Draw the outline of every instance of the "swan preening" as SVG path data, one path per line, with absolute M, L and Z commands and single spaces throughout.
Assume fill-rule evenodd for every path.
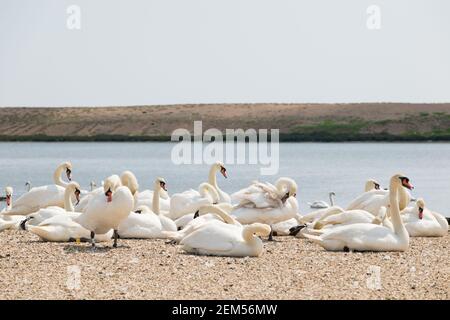
M 410 236 L 442 237 L 448 233 L 448 222 L 445 217 L 429 209 L 421 197 L 410 206 L 412 185 L 404 174 L 397 174 L 391 177 L 388 189 L 381 189 L 380 183 L 373 179 L 366 180 L 364 192 L 345 207 L 337 206 L 334 201 L 334 192 L 329 192 L 330 204 L 316 201 L 310 206 L 321 209 L 302 215 L 299 211 L 297 182 L 287 177 L 282 177 L 272 183 L 254 181 L 247 187 L 235 192 L 230 196 L 218 186 L 217 173 L 227 178 L 227 172 L 223 163 L 217 162 L 211 166 L 207 181 L 200 182 L 197 188 L 169 195 L 166 180 L 161 177 L 155 178 L 152 190 L 141 191 L 137 177 L 129 169 L 119 175 L 113 174 L 104 180 L 101 187 L 96 188 L 95 182 L 91 181 L 89 191 L 81 190 L 80 185 L 72 179 L 72 163 L 64 162 L 57 167 L 53 175 L 54 184 L 31 188 L 16 200 L 12 186 L 5 188 L 6 207 L 0 212 L 0 231 L 20 228 L 36 235 L 44 241 L 64 242 L 89 240 L 94 248 L 96 243 L 113 240 L 113 247 L 117 246 L 118 238 L 127 239 L 170 239 L 170 243 L 177 244 L 187 253 L 223 256 L 260 256 L 263 252 L 264 245 L 260 237 L 293 236 L 309 239 L 327 250 L 338 251 L 346 250 L 365 251 L 404 251 L 408 249 Z M 68 182 L 62 179 L 64 173 Z

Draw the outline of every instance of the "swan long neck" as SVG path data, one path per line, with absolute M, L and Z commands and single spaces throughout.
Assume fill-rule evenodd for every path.
M 69 188 L 66 188 L 64 195 L 64 209 L 69 212 L 74 212 L 74 208 L 71 197 L 74 191 L 72 188 L 68 187 Z
M 443 230 L 447 231 L 449 227 L 449 225 L 445 217 L 438 213 L 430 211 Z
M 208 181 L 214 188 L 218 189 L 216 174 L 218 170 L 219 169 L 215 166 L 212 166 L 209 172 L 209 176 Z
M 408 205 L 410 201 L 410 197 L 409 193 L 406 189 L 402 187 L 399 192 L 399 209 L 401 210 L 405 209 Z
M 207 210 L 204 212 L 216 214 L 217 215 L 224 220 L 225 223 L 234 225 L 239 224 L 236 220 L 223 210 L 219 207 L 215 206 L 207 206 Z
M 62 180 L 61 176 L 64 170 L 65 166 L 64 164 L 60 164 L 56 169 L 54 173 L 53 178 L 55 184 L 65 188 L 67 187 L 68 183 Z
M 332 206 L 334 206 L 334 193 L 329 193 L 329 198 L 331 207 Z
M 399 184 L 399 183 L 395 181 L 396 177 L 391 179 L 389 191 L 390 210 L 392 223 L 394 228 L 394 232 L 398 235 L 401 235 L 407 232 L 405 228 L 401 219 L 400 213 L 399 202 L 399 189 L 404 187 Z M 409 239 L 409 234 L 408 237 Z
M 153 197 L 152 208 L 154 213 L 158 215 L 160 214 L 160 192 L 161 186 L 157 183 L 154 188 Z
M 218 193 L 212 185 L 208 183 L 201 183 L 199 187 L 199 192 L 201 196 L 206 198 L 209 194 L 214 204 L 215 203 L 219 202 L 219 195 Z

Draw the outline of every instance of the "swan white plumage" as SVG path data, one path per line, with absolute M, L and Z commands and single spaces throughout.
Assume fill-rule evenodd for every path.
M 177 243 L 181 241 L 185 237 L 197 229 L 205 223 L 209 223 L 224 222 L 228 224 L 241 225 L 238 221 L 228 214 L 227 210 L 230 211 L 232 210 L 225 205 L 232 206 L 226 203 L 221 203 L 216 205 L 206 205 L 199 208 L 195 214 L 190 214 L 191 218 L 192 217 L 196 216 L 188 222 L 183 229 L 173 232 L 164 232 L 165 236 L 170 239 Z
M 13 195 L 14 191 L 12 187 L 8 186 L 5 189 L 5 194 L 6 208 L 3 209 L 0 213 L 0 231 L 6 230 L 9 229 L 18 229 L 20 224 L 20 221 L 24 219 L 22 215 L 3 215 L 4 212 L 8 212 L 12 208 L 13 202 Z
M 378 214 L 381 207 L 389 207 L 389 190 L 383 190 L 373 189 L 369 191 L 362 194 L 355 199 L 347 206 L 346 210 L 354 210 L 359 209 L 367 211 L 371 213 L 375 216 Z M 410 202 L 411 196 L 409 192 L 404 188 L 399 189 L 399 207 L 401 211 L 406 208 Z
M 328 208 L 334 206 L 334 196 L 336 195 L 335 192 L 329 192 L 329 198 L 330 204 L 329 204 L 322 200 L 315 201 L 311 203 L 309 201 L 308 204 L 311 207 L 309 208 L 320 209 Z
M 124 171 L 121 176 L 121 180 L 123 185 L 129 187 L 129 188 L 133 195 L 135 200 L 135 210 L 139 207 L 143 206 L 147 206 L 149 208 L 153 208 L 154 194 L 155 190 L 145 190 L 141 192 L 139 190 L 139 185 L 136 176 L 130 171 Z M 165 211 L 169 211 L 170 207 L 170 198 L 166 190 L 159 190 L 159 205 L 161 210 Z
M 112 182 L 108 177 L 103 186 L 104 194 L 95 194 L 89 202 L 85 212 L 73 220 L 90 231 L 90 235 L 92 246 L 95 247 L 95 234 L 105 234 L 112 228 L 114 238 L 113 247 L 117 247 L 117 241 L 118 235 L 117 230 L 121 222 L 128 217 L 134 206 L 134 199 L 129 188 L 124 186 L 118 186 L 119 184 L 113 178 Z
M 368 179 L 365 184 L 364 192 L 366 192 L 374 190 L 381 190 L 381 188 L 380 183 L 373 179 Z
M 200 184 L 198 190 L 191 189 L 181 193 L 177 193 L 172 195 L 170 201 L 170 209 L 167 215 L 170 219 L 176 220 L 184 215 L 189 213 L 193 213 L 198 210 L 201 206 L 218 203 L 219 201 L 219 195 L 215 188 L 210 184 L 205 182 Z
M 206 255 L 242 257 L 249 256 L 256 257 L 260 256 L 263 250 L 263 244 L 259 236 L 267 236 L 271 230 L 269 226 L 264 224 L 256 223 L 242 227 L 234 225 L 222 223 L 207 223 L 184 238 L 180 242 L 183 250 L 190 253 Z
M 314 222 L 313 227 L 315 229 L 321 229 L 327 227 L 353 224 L 358 223 L 367 223 L 382 224 L 387 227 L 391 229 L 391 224 L 389 219 L 385 219 L 386 212 L 386 208 L 382 207 L 378 216 L 374 217 L 371 213 L 363 210 L 349 210 L 337 213 L 320 218 L 319 220 Z
M 258 208 L 239 207 L 231 212 L 231 215 L 235 217 L 241 224 L 249 224 L 258 222 L 260 223 L 267 224 L 271 226 L 279 222 L 283 221 L 288 220 L 296 216 L 298 212 L 298 203 L 294 195 L 287 199 L 282 207 L 262 209 Z M 269 235 L 269 241 L 273 240 L 272 235 L 272 231 Z
M 312 240 L 320 245 L 327 250 L 334 251 L 352 250 L 363 251 L 404 251 L 408 249 L 409 245 L 409 235 L 404 225 L 400 216 L 399 201 L 399 192 L 404 187 L 411 189 L 412 187 L 408 178 L 401 174 L 397 174 L 390 178 L 389 200 L 391 215 L 394 231 L 386 227 L 373 224 L 363 223 L 359 223 L 335 227 L 328 230 L 324 230 L 320 236 L 305 234 L 304 236 Z
M 227 178 L 227 171 L 223 163 L 219 161 L 216 161 L 211 167 L 209 173 L 208 179 L 208 183 L 212 185 L 216 190 L 219 195 L 219 202 L 221 203 L 225 202 L 226 203 L 231 203 L 231 197 L 225 192 L 219 188 L 217 181 L 216 173 L 219 172 L 223 175 L 224 178 Z
M 290 196 L 295 196 L 298 188 L 294 180 L 286 177 L 278 178 L 274 186 L 269 182 L 263 183 L 257 181 L 253 182 L 250 186 L 232 194 L 231 198 L 234 202 L 238 203 L 237 207 L 266 208 L 270 208 L 281 207 Z
M 53 206 L 41 209 L 36 212 L 30 214 L 22 221 L 20 225 L 23 230 L 26 230 L 28 226 L 36 226 L 46 220 L 55 216 L 63 214 L 73 218 L 78 216 L 79 213 L 74 212 L 74 207 L 72 201 L 72 197 L 78 202 L 80 199 L 80 185 L 76 182 L 72 182 L 68 184 L 65 190 L 64 197 L 64 209 L 59 207 Z
M 120 238 L 149 239 L 153 239 L 158 238 L 162 239 L 167 237 L 163 233 L 163 231 L 176 231 L 175 223 L 169 224 L 164 219 L 171 220 L 166 217 L 161 215 L 157 215 L 145 206 L 140 206 L 135 212 L 131 212 L 130 215 L 119 224 L 118 231 Z
M 418 198 L 416 202 L 414 207 L 409 207 L 402 211 L 402 219 L 408 232 L 411 237 L 439 237 L 444 236 L 448 234 L 448 224 L 447 220 L 443 216 L 438 213 L 431 211 L 426 207 L 425 202 L 422 198 Z
M 53 177 L 55 185 L 49 185 L 32 188 L 30 191 L 24 194 L 16 200 L 12 209 L 4 213 L 8 215 L 26 215 L 49 206 L 53 206 L 64 207 L 64 193 L 67 183 L 62 180 L 61 177 L 62 172 L 65 171 L 68 179 L 71 180 L 71 174 L 72 166 L 69 161 L 59 165 L 56 170 Z
M 273 235 L 276 236 L 285 236 L 294 235 L 293 230 L 293 228 L 295 228 L 302 224 L 299 220 L 303 217 L 297 213 L 295 217 L 272 225 Z
M 85 212 L 90 201 L 95 195 L 102 194 L 104 193 L 104 182 L 102 182 L 102 187 L 97 188 L 83 196 L 79 202 L 75 205 L 75 211 L 78 212 Z M 114 187 L 112 188 L 117 188 L 122 185 L 122 183 L 121 179 L 117 174 L 116 176 L 115 174 L 108 177 L 110 185 Z

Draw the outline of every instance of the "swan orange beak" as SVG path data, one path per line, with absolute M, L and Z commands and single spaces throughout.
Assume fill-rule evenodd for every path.
M 402 181 L 403 188 L 404 187 L 410 190 L 414 189 L 413 185 L 410 182 L 408 178 L 402 178 L 401 182 Z
M 167 191 L 166 183 L 164 182 L 160 182 L 160 184 L 161 188 L 165 191 Z

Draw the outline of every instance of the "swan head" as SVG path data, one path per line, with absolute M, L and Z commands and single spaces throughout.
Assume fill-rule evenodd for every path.
M 367 192 L 373 190 L 380 190 L 380 185 L 377 181 L 373 179 L 370 179 L 366 181 L 365 186 L 365 192 Z
M 140 206 L 138 206 L 134 212 L 138 214 L 145 214 L 150 213 L 152 212 L 148 206 L 142 205 Z
M 226 178 L 227 178 L 227 171 L 223 163 L 219 161 L 216 161 L 213 166 L 214 169 L 218 171 L 220 171 L 221 174 Z
M 161 177 L 157 177 L 159 178 L 156 178 L 155 183 L 155 189 L 159 188 L 165 190 L 163 191 L 167 191 L 167 188 L 165 179 Z
M 276 188 L 280 190 L 284 190 L 281 192 L 286 192 L 281 199 L 283 203 L 290 197 L 296 197 L 298 187 L 296 183 L 293 179 L 285 177 L 281 177 L 283 178 L 279 178 L 276 182 Z
M 7 206 L 10 206 L 11 205 L 11 201 L 13 193 L 13 188 L 11 186 L 7 186 L 5 189 L 6 202 Z
M 80 185 L 76 182 L 70 182 L 66 188 L 66 190 L 70 190 L 69 191 L 74 193 L 76 200 L 76 206 L 80 201 L 81 188 Z
M 121 176 L 122 185 L 127 186 L 130 190 L 133 195 L 138 191 L 139 187 L 139 185 L 136 177 L 132 172 L 127 170 L 122 173 Z
M 254 223 L 244 227 L 244 229 L 245 229 L 249 231 L 255 236 L 264 237 L 269 236 L 269 235 L 271 232 L 271 228 L 269 225 L 260 223 Z
M 71 162 L 64 162 L 62 165 L 63 169 L 65 170 L 66 174 L 68 180 L 71 181 L 72 177 L 71 176 L 72 170 L 72 166 Z
M 111 202 L 112 200 L 112 196 L 116 189 L 121 186 L 121 182 L 120 178 L 116 175 L 112 175 L 105 180 L 103 186 L 104 191 L 107 198 L 107 202 Z
M 412 184 L 410 183 L 410 179 L 406 176 L 400 173 L 395 175 L 391 178 L 391 183 L 395 184 L 393 185 L 397 185 L 399 184 L 404 187 L 410 190 L 411 190 L 414 188 Z
M 418 209 L 418 215 L 419 219 L 423 219 L 423 215 L 425 207 L 425 200 L 424 202 L 423 198 L 420 198 L 416 200 L 416 205 Z

